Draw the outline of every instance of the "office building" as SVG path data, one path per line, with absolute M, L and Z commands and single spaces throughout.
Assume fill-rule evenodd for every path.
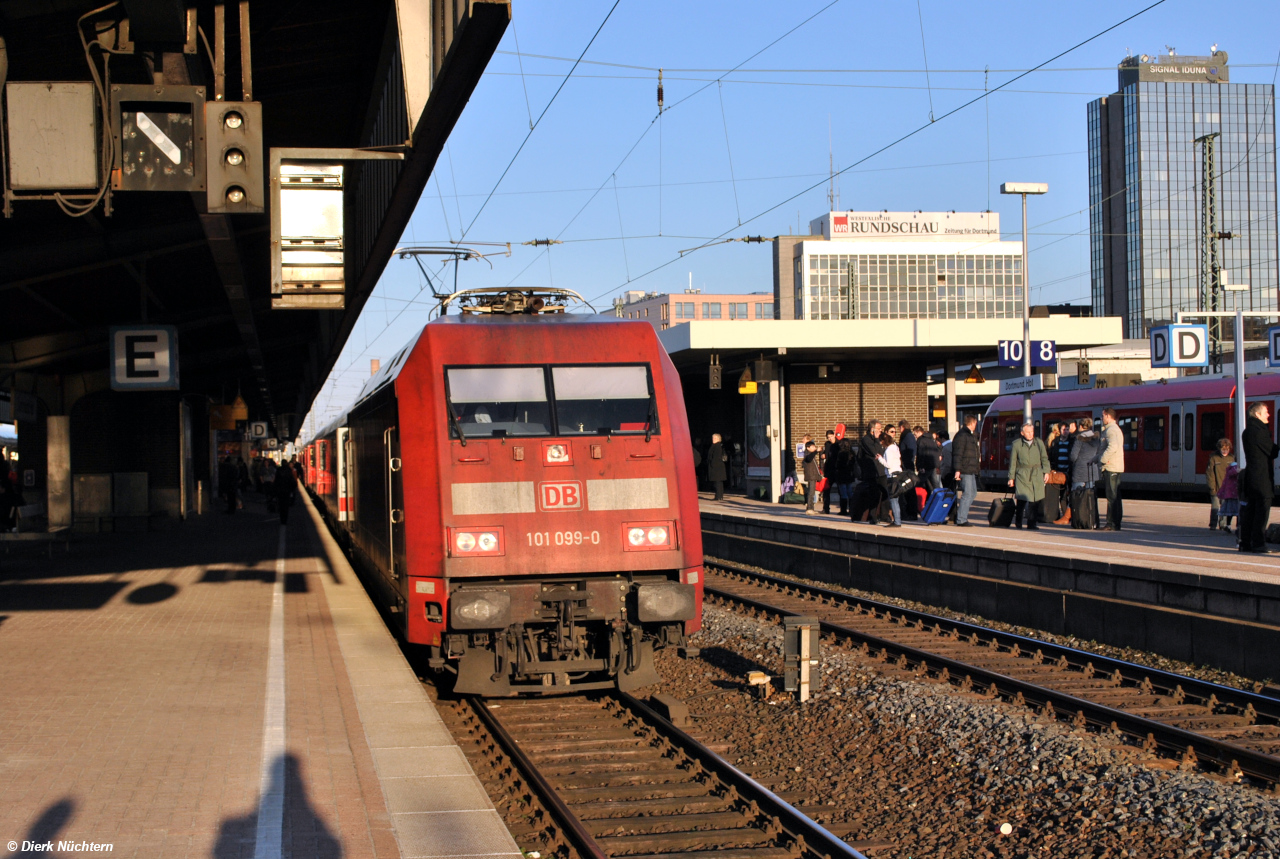
M 780 318 L 814 320 L 937 319 L 1001 319 L 1022 317 L 1021 243 L 1001 241 L 998 213 L 916 212 L 883 212 L 830 212 L 811 222 L 809 236 L 779 236 L 774 243 L 774 290 Z
M 681 293 L 663 293 L 632 290 L 615 299 L 614 312 L 617 317 L 650 321 L 660 331 L 674 325 L 693 320 L 729 320 L 736 321 L 774 319 L 774 300 L 768 293 L 728 294 L 703 294 L 699 289 L 688 289 Z
M 1218 232 L 1232 236 L 1219 242 L 1220 282 L 1247 286 L 1247 290 L 1220 293 L 1218 309 L 1264 311 L 1277 309 L 1277 226 L 1274 88 L 1271 84 L 1229 84 L 1226 51 L 1207 56 L 1130 56 L 1118 65 L 1119 91 L 1087 106 L 1091 256 L 1091 293 L 1095 316 L 1121 316 L 1126 338 L 1144 338 L 1152 327 L 1175 322 L 1177 312 L 1206 309 L 1202 268 L 1202 145 L 1196 139 L 1215 132 Z

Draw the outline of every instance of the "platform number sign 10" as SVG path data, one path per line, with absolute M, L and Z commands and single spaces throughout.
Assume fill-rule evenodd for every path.
M 1002 367 L 1020 367 L 1024 366 L 1023 345 L 1023 340 L 1000 340 L 998 344 L 998 365 Z M 1030 344 L 1032 352 L 1031 357 L 1031 363 L 1033 367 L 1056 367 L 1057 358 L 1056 351 L 1056 342 L 1051 340 L 1031 340 Z

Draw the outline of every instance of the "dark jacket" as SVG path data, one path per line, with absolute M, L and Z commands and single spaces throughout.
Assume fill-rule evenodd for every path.
M 823 475 L 818 463 L 818 451 L 816 450 L 806 452 L 803 461 L 803 470 L 806 483 L 813 485 L 824 476 Z
M 239 473 L 235 463 L 229 460 L 225 460 L 219 464 L 218 472 L 219 484 L 219 493 L 224 496 L 237 494 L 238 490 Z
M 879 476 L 884 476 L 884 467 L 876 460 L 883 455 L 884 449 L 877 440 L 869 434 L 865 434 L 859 439 L 857 462 L 860 479 L 864 481 L 873 481 Z
M 1070 454 L 1074 435 L 1069 435 L 1064 433 L 1058 437 L 1053 446 L 1049 449 L 1049 453 L 1053 469 L 1069 475 L 1071 464 Z
M 1242 437 L 1242 450 L 1244 454 L 1245 466 L 1239 485 L 1242 497 L 1249 498 L 1272 499 L 1274 492 L 1274 463 L 1280 449 L 1272 439 L 1270 426 L 1253 416 L 1249 416 Z
M 291 504 L 297 489 L 297 482 L 295 474 L 291 468 L 282 467 L 277 469 L 271 490 L 279 502 L 287 505 Z
M 1069 476 L 1072 484 L 1083 483 L 1087 488 L 1091 488 L 1100 478 L 1100 472 L 1096 462 L 1097 457 L 1100 446 L 1100 440 L 1097 433 L 1091 430 L 1077 433 L 1069 454 L 1070 468 Z
M 706 459 L 707 465 L 707 480 L 714 482 L 727 480 L 727 457 L 722 443 L 714 443 L 709 446 Z
M 915 464 L 916 470 L 922 473 L 931 473 L 939 467 L 940 455 L 940 448 L 937 441 L 929 433 L 925 433 L 918 439 Z
M 918 449 L 917 440 L 909 427 L 902 431 L 900 439 L 898 443 L 904 470 L 912 470 L 915 466 Z
M 978 475 L 980 471 L 980 453 L 977 439 L 967 426 L 958 431 L 952 443 L 952 471 L 965 475 Z
M 857 479 L 859 471 L 856 452 L 851 439 L 846 438 L 840 441 L 837 445 L 834 479 L 839 484 L 851 484 Z
M 822 452 L 823 456 L 822 469 L 823 476 L 834 479 L 835 475 L 838 444 L 830 441 L 824 443 Z

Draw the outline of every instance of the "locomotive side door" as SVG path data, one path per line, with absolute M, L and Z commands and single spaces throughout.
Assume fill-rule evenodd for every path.
M 405 523 L 402 483 L 402 461 L 400 455 L 400 445 L 397 427 L 393 426 L 386 429 L 384 436 L 388 518 L 388 572 L 394 581 L 398 582 L 404 575 Z

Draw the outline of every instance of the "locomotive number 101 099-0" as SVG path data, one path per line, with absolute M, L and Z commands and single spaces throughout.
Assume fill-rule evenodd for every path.
M 539 532 L 526 532 L 526 537 L 529 545 L 540 547 L 553 545 L 558 546 L 578 546 L 587 543 L 594 545 L 598 545 L 600 541 L 600 535 L 598 531 L 583 532 L 579 531 L 543 531 Z

